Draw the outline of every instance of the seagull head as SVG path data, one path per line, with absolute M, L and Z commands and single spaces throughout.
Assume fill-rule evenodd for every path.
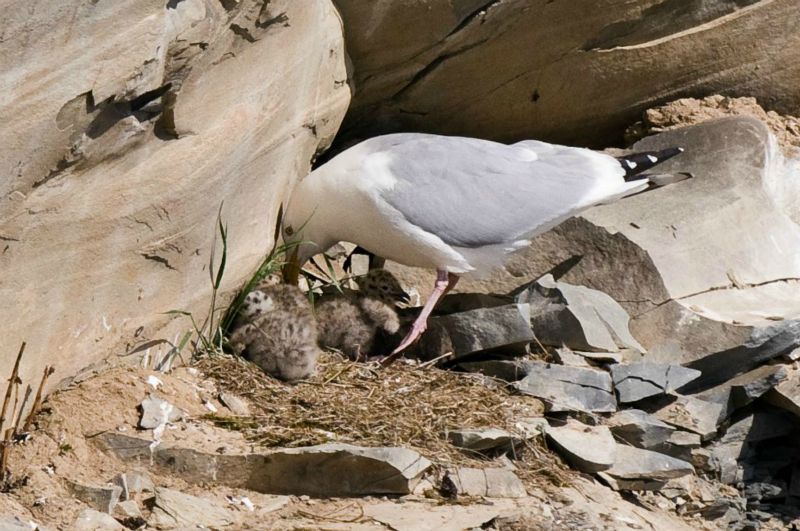
M 291 284 L 297 284 L 302 266 L 314 255 L 327 250 L 334 242 L 329 240 L 325 233 L 324 224 L 315 223 L 314 209 L 307 211 L 295 202 L 289 206 L 281 223 L 281 236 L 287 248 L 285 264 L 283 268 L 284 281 Z M 325 245 L 319 245 L 321 241 Z

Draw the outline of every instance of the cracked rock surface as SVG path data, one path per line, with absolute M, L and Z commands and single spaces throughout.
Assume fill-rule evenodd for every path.
M 354 64 L 354 79 L 358 91 L 344 127 L 354 137 L 378 130 L 416 130 L 509 140 L 532 138 L 571 144 L 606 143 L 608 138 L 621 138 L 623 130 L 647 108 L 662 103 L 665 94 L 678 96 L 717 92 L 733 86 L 738 93 L 767 101 L 779 112 L 794 112 L 800 104 L 796 81 L 800 73 L 800 37 L 793 22 L 800 18 L 800 5 L 790 0 L 710 0 L 690 5 L 676 1 L 653 2 L 642 0 L 619 2 L 605 0 L 585 10 L 580 4 L 526 0 L 460 0 L 451 2 L 407 0 L 366 4 L 358 0 L 335 0 L 347 29 L 347 47 Z M 759 74 L 754 77 L 751 65 L 759 64 Z M 592 83 L 584 82 L 588 73 L 592 73 Z
M 521 380 L 514 382 L 514 387 L 523 393 L 532 395 L 545 401 L 548 411 L 569 411 L 612 412 L 616 410 L 616 400 L 613 393 L 611 378 L 607 372 L 593 369 L 563 366 L 541 362 L 532 361 L 526 363 L 527 375 Z
M 611 374 L 619 401 L 624 403 L 635 402 L 648 397 L 660 395 L 677 389 L 697 378 L 701 375 L 700 371 L 676 365 L 660 364 L 644 362 L 629 364 L 616 364 L 611 366 Z

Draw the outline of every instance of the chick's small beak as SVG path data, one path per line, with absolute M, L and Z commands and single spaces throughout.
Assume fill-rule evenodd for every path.
M 400 293 L 397 294 L 397 300 L 402 303 L 407 304 L 411 303 L 411 297 L 409 293 L 404 290 L 400 290 Z
M 299 281 L 300 267 L 299 256 L 299 248 L 296 246 L 287 253 L 287 260 L 283 267 L 282 272 L 283 279 L 285 283 L 293 285 L 298 285 Z

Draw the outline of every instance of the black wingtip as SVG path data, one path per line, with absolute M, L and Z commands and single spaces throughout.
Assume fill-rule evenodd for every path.
M 625 177 L 626 181 L 632 180 L 636 180 L 636 176 L 667 160 L 686 151 L 680 147 L 673 147 L 659 151 L 641 152 L 617 158 L 626 174 Z

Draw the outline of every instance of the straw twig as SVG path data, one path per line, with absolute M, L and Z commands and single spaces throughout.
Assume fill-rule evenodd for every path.
M 2 452 L 0 452 L 0 480 L 5 481 L 10 475 L 8 472 L 8 458 L 10 453 L 9 450 L 12 440 L 14 431 L 12 427 L 5 430 L 5 431 L 2 443 Z
M 35 415 L 40 406 L 44 388 L 49 377 L 55 372 L 55 368 L 52 366 L 46 366 L 31 409 L 23 426 L 21 433 L 25 433 L 29 431 Z
M 30 385 L 27 385 L 25 393 L 22 401 L 19 407 L 14 424 L 14 430 L 15 434 L 21 433 L 19 430 L 25 408 L 25 407 L 32 392 L 32 389 Z
M 15 383 L 18 379 L 18 373 L 21 360 L 23 354 L 26 346 L 26 342 L 22 342 L 16 360 L 9 378 L 5 396 L 0 414 L 0 430 L 4 426 L 9 402 L 14 388 L 16 384 Z
M 237 357 L 215 356 L 199 360 L 196 366 L 208 376 L 216 380 L 219 387 L 249 400 L 253 414 L 250 423 L 239 417 L 235 425 L 247 438 L 264 446 L 298 447 L 335 441 L 370 446 L 401 446 L 413 449 L 445 466 L 464 465 L 478 467 L 497 466 L 484 455 L 462 452 L 448 441 L 446 432 L 458 428 L 497 427 L 517 434 L 516 422 L 521 418 L 541 416 L 542 403 L 533 397 L 517 394 L 506 385 L 487 385 L 483 375 L 453 372 L 432 366 L 423 367 L 400 363 L 377 370 L 372 364 L 352 362 L 330 352 L 321 357 L 319 374 L 293 386 L 277 381 L 249 362 Z M 547 468 L 547 474 L 540 471 L 521 474 L 529 482 L 553 483 L 553 478 L 563 478 L 567 475 L 552 455 L 531 443 L 521 448 L 516 456 L 521 467 Z M 224 427 L 225 419 L 216 419 L 215 423 Z

